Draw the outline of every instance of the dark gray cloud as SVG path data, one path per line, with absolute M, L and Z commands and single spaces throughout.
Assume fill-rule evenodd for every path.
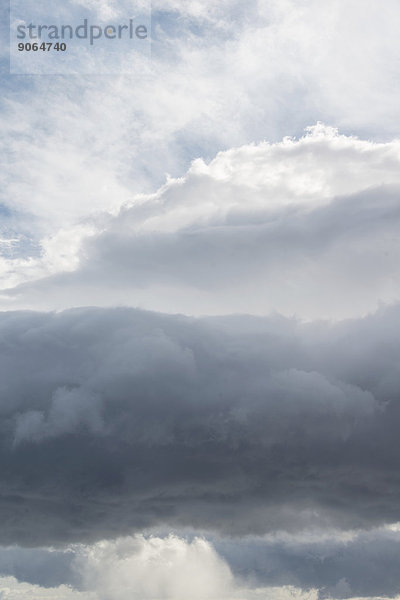
M 194 319 L 126 309 L 77 309 L 57 314 L 19 312 L 0 315 L 1 398 L 0 509 L 2 543 L 42 544 L 92 540 L 151 527 L 183 527 L 239 534 L 302 528 L 310 524 L 368 528 L 383 522 L 400 520 L 398 364 L 400 308 L 396 306 L 361 320 L 303 325 L 280 317 L 265 318 L 237 317 Z

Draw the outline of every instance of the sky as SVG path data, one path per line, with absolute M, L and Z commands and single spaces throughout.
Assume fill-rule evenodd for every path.
M 152 0 L 150 41 L 138 59 L 126 44 L 79 50 L 61 74 L 57 54 L 43 55 L 41 74 L 10 73 L 9 51 L 16 52 L 11 27 L 19 18 L 89 20 L 98 24 L 119 23 L 150 7 L 145 0 L 68 0 L 62 9 L 46 1 L 18 0 L 10 13 L 6 2 L 1 5 L 0 337 L 0 600 L 383 600 L 400 598 L 400 395 L 400 40 L 398 0 L 349 0 Z

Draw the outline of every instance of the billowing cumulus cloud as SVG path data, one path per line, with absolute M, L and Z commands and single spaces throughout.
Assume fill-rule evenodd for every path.
M 331 128 L 317 124 L 299 140 L 285 139 L 282 143 L 246 146 L 220 153 L 208 164 L 201 160 L 195 161 L 185 177 L 170 181 L 155 194 L 138 198 L 123 208 L 117 216 L 104 219 L 84 242 L 73 271 L 11 289 L 3 297 L 3 306 L 13 305 L 30 308 L 60 309 L 77 305 L 106 305 L 125 304 L 163 311 L 195 314 L 240 313 L 263 314 L 275 311 L 308 319 L 326 317 L 335 319 L 364 315 L 375 310 L 382 303 L 394 303 L 400 296 L 397 273 L 400 256 L 399 238 L 400 142 L 375 143 L 341 135 Z
M 128 595 L 133 599 L 142 600 L 156 598 L 172 598 L 176 600 L 186 600 L 188 593 L 195 600 L 211 600 L 218 598 L 229 600 L 235 596 L 234 581 L 228 566 L 217 554 L 209 543 L 197 538 L 190 543 L 173 536 L 166 539 L 152 538 L 146 540 L 142 538 L 129 538 L 110 543 L 101 543 L 93 547 L 78 563 L 77 568 L 82 570 L 83 584 L 89 588 L 97 588 L 99 599 L 124 600 Z
M 226 561 L 218 555 L 212 545 L 204 539 L 196 538 L 190 541 L 172 535 L 162 538 L 153 536 L 146 538 L 142 536 L 120 538 L 112 542 L 100 542 L 91 546 L 75 546 L 70 552 L 74 556 L 72 572 L 65 571 L 67 583 L 49 587 L 43 580 L 42 584 L 19 580 L 12 576 L 0 576 L 1 600 L 49 599 L 54 600 L 125 600 L 130 597 L 134 600 L 185 600 L 188 596 L 202 600 L 293 600 L 317 600 L 316 590 L 303 591 L 293 586 L 266 587 L 248 586 L 246 582 L 234 577 Z M 27 551 L 15 550 L 3 554 L 23 555 L 26 564 L 40 563 L 50 568 L 54 562 L 51 556 L 55 554 L 61 559 L 64 554 L 57 551 Z M 0 571 L 4 569 L 0 553 Z M 70 576 L 73 572 L 73 585 Z M 40 556 L 39 562 L 36 555 Z
M 202 600 L 262 600 L 295 598 L 313 600 L 328 598 L 344 600 L 352 598 L 396 598 L 400 583 L 398 568 L 400 541 L 398 531 L 383 528 L 364 533 L 345 533 L 318 530 L 294 536 L 285 534 L 256 537 L 213 539 L 177 535 L 126 536 L 112 541 L 101 541 L 91 545 L 76 545 L 63 549 L 39 549 L 5 548 L 0 550 L 0 585 L 3 589 L 7 578 L 14 577 L 22 592 L 24 585 L 32 592 L 38 589 L 59 599 L 69 598 L 97 600 L 154 599 L 182 600 L 188 596 Z
M 151 527 L 184 527 L 233 534 L 259 533 L 282 529 L 293 530 L 325 524 L 341 528 L 363 528 L 400 519 L 397 468 L 398 389 L 397 370 L 400 349 L 397 334 L 400 309 L 393 307 L 368 318 L 331 325 L 321 323 L 305 325 L 279 317 L 263 319 L 240 317 L 198 320 L 125 309 L 78 309 L 58 314 L 8 313 L 1 314 L 1 504 L 1 543 L 43 544 L 93 540 Z

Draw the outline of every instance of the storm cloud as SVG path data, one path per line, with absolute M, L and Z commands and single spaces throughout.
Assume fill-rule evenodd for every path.
M 293 530 L 324 524 L 342 528 L 369 528 L 375 525 L 400 520 L 398 461 L 399 384 L 398 373 L 400 346 L 397 334 L 400 310 L 396 305 L 364 319 L 345 321 L 335 325 L 322 322 L 304 324 L 278 316 L 269 318 L 235 317 L 196 319 L 125 309 L 77 309 L 60 313 L 2 313 L 0 325 L 1 353 L 1 543 L 44 544 L 89 541 L 152 527 L 188 527 L 231 534 L 260 533 L 282 529 Z

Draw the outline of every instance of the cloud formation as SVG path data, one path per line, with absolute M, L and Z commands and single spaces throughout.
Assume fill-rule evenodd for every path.
M 142 62 L 143 73 L 103 78 L 3 78 L 0 218 L 1 309 L 0 319 L 0 600 L 102 600 L 149 599 L 254 600 L 395 597 L 400 591 L 398 526 L 400 499 L 399 473 L 399 235 L 400 150 L 398 122 L 399 3 L 332 0 L 249 0 L 153 0 L 152 62 Z M 78 16 L 84 9 L 101 21 L 123 18 L 131 9 L 131 0 L 74 0 Z M 195 315 L 244 313 L 248 316 L 195 318 L 164 313 Z M 8 309 L 64 310 L 60 313 L 12 311 Z
M 49 599 L 54 600 L 124 600 L 128 597 L 134 600 L 184 600 L 189 596 L 201 600 L 293 600 L 317 600 L 316 590 L 306 591 L 290 586 L 270 587 L 254 587 L 234 577 L 228 565 L 217 553 L 210 542 L 200 538 L 189 540 L 172 535 L 163 538 L 154 536 L 146 538 L 140 535 L 133 537 L 124 537 L 111 542 L 100 542 L 91 546 L 75 546 L 70 553 L 74 555 L 72 571 L 65 570 L 64 584 L 48 587 L 43 580 L 42 585 L 28 581 L 19 581 L 13 576 L 0 576 L 1 600 Z M 23 556 L 26 564 L 52 567 L 54 553 L 60 560 L 66 554 L 59 551 L 23 551 L 16 549 L 2 553 Z M 4 569 L 0 552 L 0 571 Z
M 70 598 L 97 600 L 153 599 L 182 600 L 188 596 L 202 600 L 242 600 L 288 598 L 311 599 L 392 598 L 397 596 L 400 583 L 398 568 L 400 548 L 399 528 L 375 529 L 366 533 L 313 530 L 299 535 L 277 534 L 266 536 L 235 538 L 201 538 L 185 534 L 127 536 L 110 541 L 101 541 L 91 545 L 74 545 L 66 549 L 22 548 L 4 548 L 0 550 L 0 589 L 4 589 L 6 577 L 11 577 L 43 591 L 43 598 L 52 591 L 56 599 Z
M 387 0 L 384 12 L 376 4 L 355 0 L 347 2 L 332 1 L 328 10 L 316 0 L 299 3 L 293 0 L 257 1 L 244 3 L 228 0 L 219 3 L 169 0 L 153 3 L 153 52 L 151 65 L 143 66 L 143 76 L 109 76 L 105 87 L 102 78 L 69 77 L 67 94 L 65 80 L 53 78 L 50 86 L 43 84 L 43 78 L 25 80 L 5 78 L 4 97 L 0 112 L 3 163 L 1 204 L 8 213 L 2 222 L 0 235 L 19 239 L 12 254 L 16 261 L 0 265 L 7 286 L 58 271 L 60 259 L 73 267 L 75 253 L 55 242 L 49 263 L 36 265 L 35 259 L 62 230 L 64 235 L 77 236 L 70 229 L 99 211 L 115 212 L 136 194 L 154 190 L 165 181 L 165 173 L 181 177 L 194 158 L 203 157 L 208 160 L 220 150 L 264 140 L 277 141 L 286 135 L 300 135 L 305 127 L 320 120 L 377 141 L 398 137 L 398 82 L 394 75 L 400 50 L 397 28 L 399 9 L 397 0 Z M 91 10 L 97 18 L 119 18 L 129 10 L 129 2 L 92 2 L 81 0 L 76 2 L 76 11 Z
M 312 128 L 299 140 L 286 139 L 279 143 L 245 146 L 220 153 L 208 164 L 201 160 L 195 161 L 185 177 L 170 181 L 155 194 L 138 197 L 113 217 L 104 218 L 81 243 L 73 270 L 8 290 L 1 299 L 4 307 L 60 309 L 78 305 L 131 305 L 153 310 L 191 314 L 217 314 L 236 313 L 267 314 L 274 311 L 307 319 L 356 317 L 372 312 L 383 303 L 393 303 L 400 298 L 399 281 L 397 275 L 400 252 L 399 237 L 400 145 L 398 141 L 380 144 L 338 134 L 336 130 L 320 124 Z
M 233 534 L 247 534 L 328 524 L 341 528 L 369 528 L 377 524 L 400 520 L 397 469 L 398 384 L 397 380 L 399 307 L 394 307 L 365 319 L 345 322 L 335 326 L 322 323 L 305 325 L 279 317 L 264 319 L 245 317 L 196 320 L 126 309 L 77 309 L 59 314 L 9 313 L 1 314 L 1 503 L 1 543 L 43 544 L 88 541 L 153 527 L 184 527 Z

